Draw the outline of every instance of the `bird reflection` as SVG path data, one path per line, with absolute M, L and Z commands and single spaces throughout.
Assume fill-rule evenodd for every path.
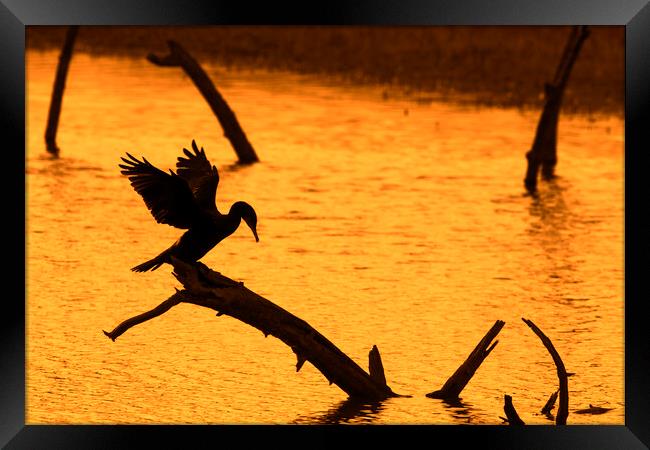
M 307 417 L 300 417 L 293 422 L 296 423 L 334 424 L 348 423 L 350 422 L 359 423 L 371 423 L 376 420 L 378 416 L 385 406 L 382 401 L 373 401 L 375 402 L 364 401 L 348 398 L 322 415 Z
M 130 269 L 138 273 L 156 269 L 164 263 L 171 263 L 171 255 L 186 262 L 196 262 L 221 241 L 235 232 L 243 219 L 251 229 L 256 240 L 259 241 L 256 229 L 257 216 L 253 208 L 247 203 L 239 201 L 232 205 L 228 214 L 221 214 L 216 207 L 216 193 L 219 181 L 218 169 L 208 161 L 203 148 L 199 150 L 193 139 L 192 146 L 194 153 L 183 148 L 186 158 L 178 157 L 176 174 L 171 169 L 169 174 L 155 167 L 143 157 L 141 161 L 127 153 L 128 158 L 121 158 L 124 163 L 118 166 L 123 169 L 121 173 L 127 176 L 136 192 L 141 195 L 146 205 L 157 222 L 188 230 L 180 238 L 177 242 L 154 258 Z

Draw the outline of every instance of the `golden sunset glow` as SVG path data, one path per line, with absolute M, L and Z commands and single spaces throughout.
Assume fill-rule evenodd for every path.
M 624 424 L 624 300 L 623 239 L 624 209 L 623 28 L 592 28 L 569 79 L 558 123 L 556 180 L 540 182 L 533 197 L 523 187 L 527 158 L 543 106 L 543 82 L 552 79 L 570 28 L 424 28 L 400 42 L 400 28 L 385 28 L 386 40 L 375 39 L 380 28 L 299 29 L 260 30 L 250 26 L 218 31 L 219 40 L 233 38 L 211 52 L 210 29 L 136 28 L 120 35 L 117 29 L 81 27 L 68 71 L 57 137 L 59 159 L 46 153 L 44 135 L 65 28 L 30 27 L 26 53 L 26 242 L 26 424 L 204 424 L 372 423 L 377 424 L 501 424 L 506 393 L 526 424 L 554 424 L 539 411 L 559 385 L 553 358 L 521 319 L 531 319 L 552 340 L 569 373 L 569 424 Z M 226 315 L 185 303 L 111 341 L 101 332 L 158 305 L 181 287 L 168 263 L 153 272 L 135 273 L 129 269 L 159 254 L 180 237 L 184 230 L 157 223 L 118 166 L 127 152 L 168 172 L 194 139 L 219 172 L 216 206 L 225 214 L 235 201 L 245 201 L 256 209 L 258 242 L 244 223 L 200 260 L 308 323 L 366 370 L 371 346 L 379 347 L 388 385 L 401 396 L 350 410 L 346 394 L 308 362 L 296 374 L 296 357 L 284 343 Z M 158 67 L 145 58 L 149 52 L 165 53 L 165 39 L 177 38 L 196 58 L 236 116 L 261 162 L 241 166 L 215 115 L 189 77 L 178 67 Z M 451 376 L 497 319 L 506 321 L 498 342 L 454 404 L 425 397 Z M 591 404 L 612 409 L 603 414 L 576 414 Z M 317 50 L 332 61 L 318 65 Z M 281 60 L 278 48 L 293 46 Z

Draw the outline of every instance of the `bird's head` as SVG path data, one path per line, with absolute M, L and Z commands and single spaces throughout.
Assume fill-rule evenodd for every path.
M 250 228 L 251 229 L 256 240 L 257 243 L 259 240 L 256 229 L 257 221 L 257 216 L 253 208 L 247 203 L 242 201 L 237 201 L 231 208 L 231 212 L 234 213 L 243 219 Z

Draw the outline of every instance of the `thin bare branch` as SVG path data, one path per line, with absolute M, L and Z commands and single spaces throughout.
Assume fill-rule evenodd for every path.
M 121 323 L 110 332 L 103 331 L 105 335 L 114 341 L 125 332 L 132 327 L 159 316 L 166 312 L 183 300 L 183 291 L 177 291 L 177 292 L 168 299 L 164 301 L 158 306 L 151 310 L 128 319 Z
M 551 355 L 556 366 L 559 383 L 559 404 L 556 419 L 556 425 L 566 425 L 567 422 L 569 397 L 568 392 L 568 376 L 563 362 L 559 354 L 548 337 L 530 320 L 523 318 L 522 319 L 533 331 L 540 339 Z

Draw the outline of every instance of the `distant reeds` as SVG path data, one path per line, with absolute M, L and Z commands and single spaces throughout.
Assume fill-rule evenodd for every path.
M 229 67 L 256 68 L 332 76 L 354 83 L 373 83 L 385 85 L 391 94 L 425 97 L 427 92 L 435 91 L 446 95 L 469 94 L 473 102 L 484 105 L 541 108 L 543 101 L 543 85 L 552 78 L 570 30 L 568 26 L 525 27 L 521 26 L 382 27 L 362 26 L 340 27 L 211 26 L 197 27 L 129 27 L 83 26 L 79 32 L 77 50 L 90 53 L 143 56 L 151 52 L 165 52 L 167 40 L 176 40 L 199 58 Z M 624 27 L 594 26 L 571 75 L 563 102 L 563 111 L 569 113 L 599 113 L 624 115 Z M 58 49 L 64 39 L 65 27 L 29 26 L 26 43 L 28 49 Z

